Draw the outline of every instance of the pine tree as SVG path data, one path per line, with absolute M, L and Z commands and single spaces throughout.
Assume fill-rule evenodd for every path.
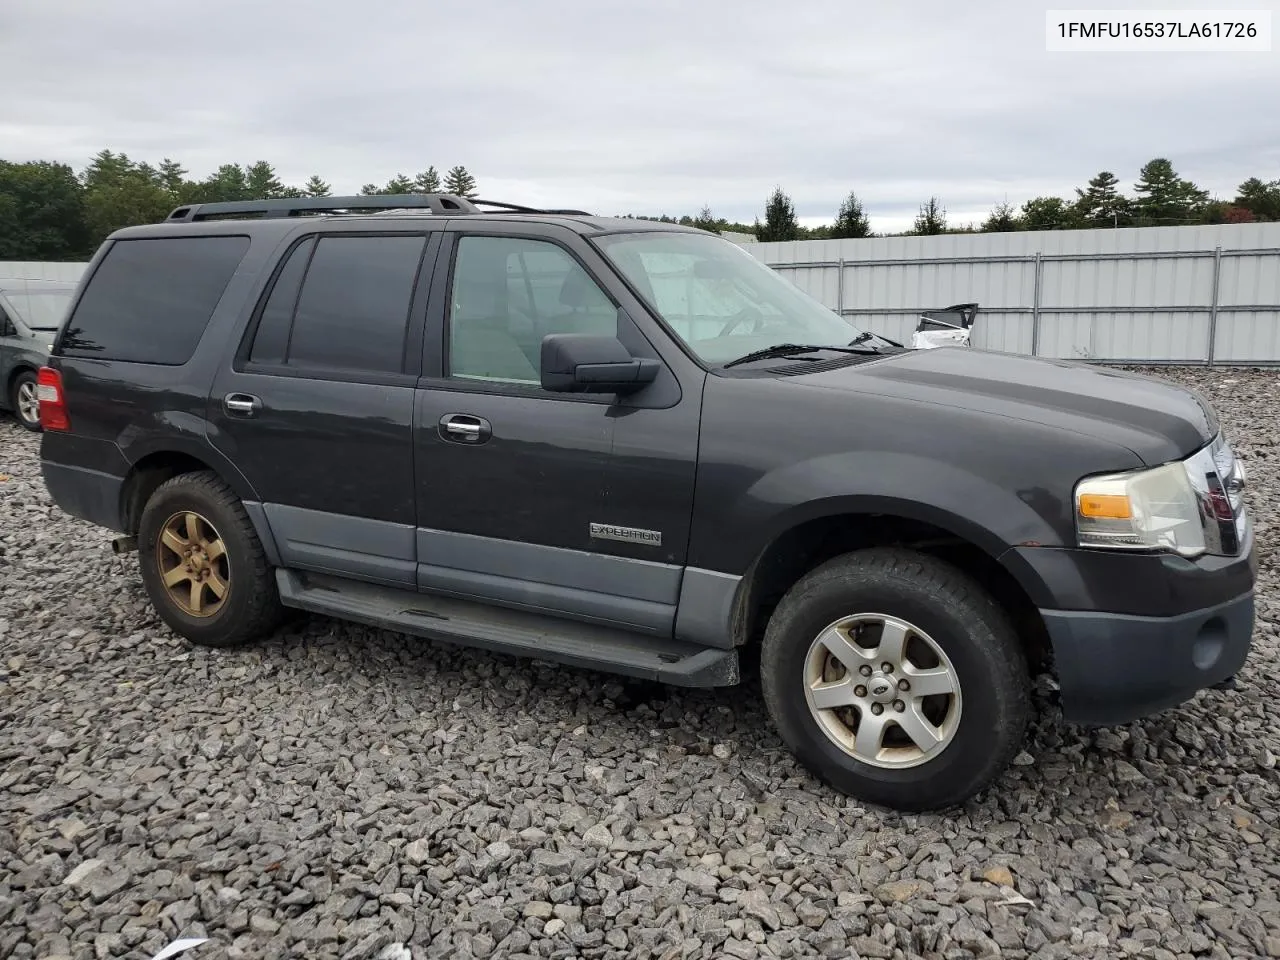
M 359 192 L 361 196 L 372 196 L 381 194 L 382 190 L 372 183 L 366 183 L 361 188 Z
M 696 228 L 712 232 L 719 232 L 719 222 L 708 205 L 704 205 L 697 217 L 691 219 L 690 224 Z
M 981 232 L 1012 232 L 1018 230 L 1019 222 L 1015 209 L 1006 201 L 998 204 L 993 208 L 991 213 L 981 227 Z
M 244 177 L 246 185 L 246 190 L 250 199 L 269 199 L 280 198 L 284 191 L 284 186 L 275 173 L 273 166 L 265 161 L 258 161 L 246 168 Z
M 331 187 L 317 175 L 313 174 L 306 183 L 303 188 L 303 192 L 305 196 L 316 198 L 323 198 L 331 196 Z
M 441 193 L 441 179 L 436 169 L 433 165 L 417 175 L 413 182 L 413 192 L 428 194 Z
M 414 190 L 414 182 L 402 174 L 399 174 L 390 179 L 380 193 L 390 195 L 400 195 L 412 193 Z
M 1153 225 L 1175 225 L 1188 223 L 1197 219 L 1209 198 L 1209 193 L 1188 180 L 1179 177 L 1169 160 L 1164 158 L 1155 158 L 1141 168 L 1140 177 L 1133 190 L 1139 195 L 1134 205 L 1138 221 Z
M 946 212 L 937 197 L 933 196 L 925 203 L 920 206 L 919 213 L 914 222 L 912 232 L 917 235 L 936 235 L 944 233 L 947 228 Z
M 1102 171 L 1089 181 L 1087 190 L 1077 189 L 1076 214 L 1082 226 L 1095 227 L 1112 227 L 1126 225 L 1131 221 L 1130 201 L 1118 192 L 1119 181 L 1111 171 Z
M 760 242 L 790 241 L 798 239 L 800 230 L 793 203 L 788 195 L 778 185 L 767 202 L 765 213 L 765 221 L 763 225 L 756 221 L 755 231 Z
M 865 238 L 871 235 L 869 219 L 865 213 L 862 204 L 854 192 L 850 192 L 840 206 L 834 223 L 830 231 L 830 236 L 837 239 L 850 238 Z
M 186 186 L 185 178 L 187 171 L 178 163 L 168 158 L 164 158 L 159 165 L 159 177 L 164 187 L 176 197 L 182 194 Z
M 450 169 L 445 177 L 444 186 L 445 193 L 467 199 L 475 199 L 477 185 L 475 178 L 468 172 L 464 166 L 459 165 Z

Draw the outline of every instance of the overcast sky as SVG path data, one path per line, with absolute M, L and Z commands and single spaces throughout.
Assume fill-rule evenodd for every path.
M 851 188 L 863 199 L 877 229 L 901 229 L 930 194 L 939 195 L 953 222 L 980 219 L 996 202 L 1071 191 L 1101 169 L 1113 170 L 1128 189 L 1143 161 L 1165 155 L 1182 174 L 1225 197 L 1247 176 L 1280 179 L 1280 42 L 1267 54 L 1066 54 L 1045 52 L 1045 5 L 1016 0 L 549 0 L 118 0 L 0 0 L 0 158 L 52 159 L 80 168 L 104 146 L 153 163 L 168 155 L 201 177 L 223 162 L 271 161 L 287 183 L 318 173 L 340 193 L 426 168 L 465 164 L 488 199 L 580 207 L 601 213 L 695 213 L 705 203 L 718 215 L 751 222 L 776 183 L 789 192 L 806 224 L 827 221 Z M 1256 0 L 1240 5 L 1269 10 L 1280 28 L 1280 0 Z M 1093 7 L 1159 7 L 1134 1 Z

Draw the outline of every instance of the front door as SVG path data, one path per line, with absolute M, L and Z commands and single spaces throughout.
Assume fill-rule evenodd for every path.
M 320 228 L 297 241 L 284 259 L 251 320 L 250 331 L 234 362 L 218 371 L 210 404 L 210 440 L 240 467 L 261 498 L 261 506 L 284 565 L 406 586 L 415 584 L 415 518 L 412 439 L 414 392 L 420 361 L 421 316 L 425 311 L 425 283 L 438 242 L 426 231 L 353 232 Z
M 440 260 L 449 264 L 449 284 L 437 283 L 428 324 L 428 351 L 417 397 L 415 456 L 418 515 L 419 588 L 663 635 L 671 634 L 685 554 L 696 450 L 696 430 L 675 436 L 684 471 L 663 490 L 637 491 L 635 482 L 619 475 L 614 447 L 620 431 L 636 438 L 646 431 L 636 419 L 664 412 L 645 408 L 650 391 L 680 391 L 666 367 L 658 382 L 624 401 L 613 395 L 562 394 L 541 390 L 539 369 L 541 337 L 553 333 L 579 333 L 637 338 L 619 301 L 588 267 L 589 257 L 569 237 L 560 242 L 508 226 L 506 235 L 450 234 Z M 625 490 L 662 509 L 636 509 L 616 501 Z M 631 518 L 642 518 L 645 527 L 626 526 Z

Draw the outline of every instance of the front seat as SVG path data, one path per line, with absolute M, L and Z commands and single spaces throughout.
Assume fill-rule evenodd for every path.
M 454 304 L 450 326 L 450 365 L 452 374 L 497 379 L 537 382 L 540 374 L 508 331 L 509 319 L 505 306 L 505 298 L 492 279 L 469 276 L 456 276 L 454 284 Z
M 617 336 L 617 312 L 613 305 L 582 270 L 571 270 L 562 282 L 559 293 L 559 303 L 570 308 L 547 319 L 544 333 L 572 333 L 611 336 Z

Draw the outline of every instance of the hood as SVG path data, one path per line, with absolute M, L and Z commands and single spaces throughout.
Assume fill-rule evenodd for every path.
M 1098 438 L 1127 447 L 1149 466 L 1184 457 L 1208 443 L 1219 431 L 1217 418 L 1207 401 L 1189 389 L 1154 378 L 1074 361 L 1037 358 L 965 348 L 943 348 L 895 353 L 877 362 L 802 375 L 798 379 L 814 386 L 852 390 L 950 406 L 1022 420 Z

